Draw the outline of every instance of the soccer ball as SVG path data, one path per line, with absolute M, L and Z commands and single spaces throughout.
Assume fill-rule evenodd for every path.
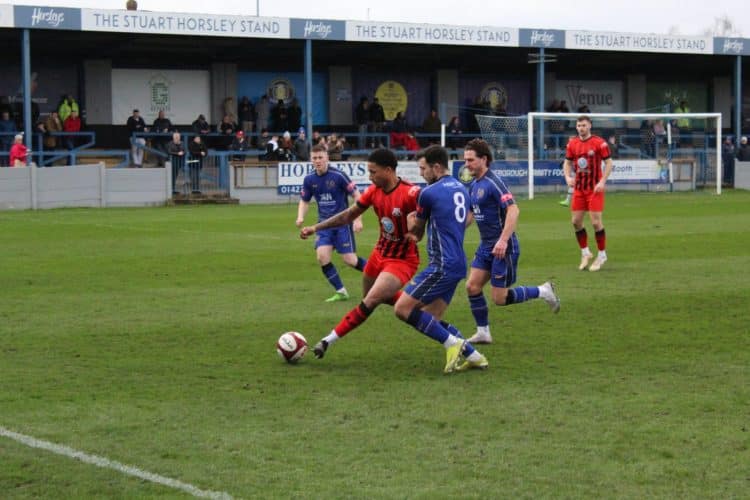
M 276 346 L 277 352 L 282 359 L 292 364 L 297 362 L 304 356 L 308 349 L 308 345 L 304 336 L 298 332 L 290 331 L 281 335 L 277 342 Z

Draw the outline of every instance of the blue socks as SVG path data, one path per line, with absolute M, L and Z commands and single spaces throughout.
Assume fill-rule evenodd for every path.
M 322 271 L 326 278 L 333 287 L 337 291 L 345 287 L 344 286 L 340 278 L 336 268 L 333 263 L 329 263 L 321 267 Z
M 468 297 L 472 314 L 478 327 L 485 327 L 489 325 L 488 316 L 488 307 L 484 296 L 481 292 L 477 295 Z
M 509 305 L 519 303 L 538 298 L 539 296 L 539 287 L 536 286 L 530 287 L 521 286 L 508 290 L 508 294 L 506 298 L 506 304 L 504 305 Z

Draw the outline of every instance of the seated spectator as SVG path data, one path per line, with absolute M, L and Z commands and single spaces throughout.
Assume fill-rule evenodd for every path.
M 236 131 L 236 133 L 232 143 L 230 146 L 230 150 L 235 151 L 241 153 L 249 150 L 250 146 L 249 142 L 246 136 L 242 130 Z M 243 161 L 247 155 L 244 154 L 238 154 L 233 156 L 233 159 L 239 161 Z
M 10 148 L 9 165 L 12 167 L 21 167 L 27 165 L 27 156 L 28 152 L 27 148 L 23 143 L 23 135 L 17 134 L 14 138 L 14 143 Z
M 327 142 L 327 148 L 330 161 L 342 161 L 342 154 L 344 150 L 344 144 L 343 140 L 338 137 L 337 134 L 333 133 L 328 137 Z
M 293 153 L 294 145 L 292 141 L 290 131 L 285 131 L 282 137 L 279 142 L 278 147 L 277 156 L 279 161 L 293 161 Z
M 217 128 L 217 131 L 223 135 L 224 137 L 220 145 L 224 150 L 230 146 L 233 139 L 232 138 L 236 133 L 238 129 L 237 124 L 232 120 L 232 116 L 227 114 L 223 117 L 222 121 Z
M 588 106 L 584 104 L 585 105 L 580 106 L 577 108 L 577 112 L 583 114 L 587 114 L 591 113 L 591 112 Z
M 266 151 L 265 155 L 261 157 L 262 160 L 271 161 L 278 161 L 279 137 L 274 135 L 268 140 L 265 147 Z M 267 130 L 265 134 L 268 134 Z
M 296 161 L 310 161 L 310 145 L 306 139 L 305 129 L 301 126 L 298 131 L 298 135 L 294 143 L 294 147 L 293 152 Z
M 45 127 L 49 135 L 45 137 L 44 144 L 46 149 L 51 150 L 57 149 L 58 145 L 58 137 L 50 134 L 63 131 L 63 126 L 57 111 L 52 110 L 45 121 Z
M 311 142 L 312 146 L 316 145 L 321 144 L 327 147 L 327 142 L 326 142 L 324 137 L 319 131 L 315 130 L 314 130 L 312 135 Z
M 203 114 L 200 114 L 196 120 L 192 124 L 192 129 L 194 133 L 198 134 L 202 134 L 204 135 L 210 133 L 211 129 L 210 125 Z

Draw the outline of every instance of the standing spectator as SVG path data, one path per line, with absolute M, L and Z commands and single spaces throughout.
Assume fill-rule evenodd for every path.
M 27 165 L 27 155 L 28 151 L 26 146 L 23 143 L 23 134 L 17 134 L 14 138 L 14 142 L 10 149 L 9 160 L 9 165 L 12 167 L 21 167 Z
M 615 134 L 611 134 L 608 139 L 608 145 L 611 154 L 611 158 L 615 159 L 619 157 L 619 143 Z
M 248 139 L 251 137 L 255 120 L 255 109 L 252 103 L 246 95 L 240 100 L 238 114 L 241 129 Z
M 297 161 L 305 161 L 305 162 L 310 160 L 310 152 L 311 148 L 309 144 L 306 139 L 305 129 L 301 126 L 298 131 L 298 135 L 294 143 L 294 147 L 293 152 L 294 156 Z
M 560 107 L 559 112 L 564 113 L 569 113 L 570 111 L 565 100 L 561 100 L 560 103 Z
M 455 137 L 464 134 L 461 127 L 460 120 L 458 116 L 453 116 L 450 121 L 447 127 L 447 133 L 449 136 L 446 140 L 447 144 L 450 149 L 458 149 L 463 147 L 464 143 L 463 139 L 460 137 Z M 459 156 L 455 153 L 451 153 L 451 159 L 457 159 Z
M 157 117 L 154 121 L 152 127 L 152 133 L 167 134 L 172 130 L 172 124 L 170 120 L 166 118 L 164 110 L 160 110 Z M 165 154 L 167 153 L 167 144 L 169 141 L 168 137 L 162 136 L 158 136 L 153 139 L 154 149 Z M 159 166 L 165 166 L 165 158 L 161 155 L 157 155 L 158 163 Z
M 370 121 L 370 109 L 369 102 L 366 96 L 362 96 L 358 105 L 355 110 L 355 121 L 358 128 L 358 149 L 365 149 L 367 142 L 368 125 Z
M 298 130 L 301 126 L 302 114 L 302 110 L 297 99 L 294 97 L 288 110 L 288 130 Z
M 196 120 L 192 124 L 192 129 L 195 134 L 205 135 L 210 133 L 211 129 L 210 125 L 206 119 L 205 115 L 200 114 Z
M 741 137 L 740 146 L 737 152 L 737 160 L 745 162 L 750 161 L 750 145 L 748 145 L 748 138 L 745 136 Z
M 576 124 L 577 135 L 568 142 L 566 149 L 566 156 L 563 168 L 567 185 L 574 189 L 571 206 L 572 222 L 581 252 L 581 260 L 578 270 L 585 270 L 593 256 L 589 249 L 586 230 L 583 223 L 584 213 L 588 211 L 595 233 L 598 254 L 588 271 L 598 271 L 607 260 L 606 247 L 606 236 L 602 218 L 606 185 L 606 181 L 613 169 L 610 150 L 607 142 L 591 133 L 591 119 L 585 115 L 578 117 Z M 602 162 L 606 166 L 602 170 Z
M 311 143 L 312 147 L 318 144 L 323 144 L 326 148 L 327 151 L 327 143 L 324 136 L 318 131 L 314 130 L 312 134 Z
M 268 100 L 267 95 L 264 94 L 256 105 L 256 131 L 261 132 L 265 129 L 267 130 L 269 126 L 269 121 L 271 114 L 271 109 L 270 104 Z M 258 144 L 258 145 L 260 149 L 260 144 Z
M 277 103 L 272 112 L 274 124 L 274 129 L 278 131 L 283 131 L 289 129 L 289 118 L 288 109 L 284 101 L 280 99 Z
M 237 108 L 235 104 L 235 101 L 233 97 L 228 97 L 224 99 L 222 106 L 222 114 L 230 116 L 231 121 L 235 123 L 237 122 Z
M 4 153 L 9 151 L 14 139 L 13 135 L 16 131 L 16 124 L 10 117 L 10 111 L 3 110 L 0 115 L 0 139 L 0 148 Z M 7 165 L 12 165 L 9 161 Z
M 385 115 L 384 110 L 377 97 L 375 97 L 370 107 L 370 120 L 371 128 L 369 131 L 373 134 L 382 134 L 385 129 Z M 375 135 L 370 136 L 371 142 L 370 146 L 374 148 L 379 147 L 384 147 L 382 137 Z
M 145 146 L 146 142 L 144 137 L 133 137 L 133 134 L 147 132 L 145 122 L 139 113 L 139 109 L 134 109 L 132 114 L 128 119 L 126 125 L 128 130 L 131 143 L 131 154 L 133 163 L 136 168 L 141 168 L 143 161 L 143 146 Z
M 200 177 L 204 159 L 207 155 L 207 148 L 200 135 L 195 135 L 188 148 L 191 158 L 190 169 L 191 187 L 193 194 L 200 194 Z
M 75 148 L 77 143 L 77 138 L 76 134 L 81 131 L 81 120 L 78 114 L 74 109 L 63 122 L 63 128 L 64 132 L 72 135 L 66 135 L 65 140 L 67 149 L 71 150 Z
M 341 161 L 344 148 L 344 144 L 342 140 L 333 132 L 327 139 L 327 149 L 330 161 Z
M 59 117 L 59 112 L 52 110 L 45 121 L 45 126 L 48 135 L 45 138 L 44 143 L 45 149 L 52 150 L 57 149 L 59 144 L 57 136 L 51 135 L 54 133 L 58 133 L 63 131 L 63 125 Z
M 422 126 L 423 132 L 431 135 L 425 140 L 429 144 L 435 144 L 439 143 L 439 135 L 441 131 L 442 123 L 440 119 L 437 115 L 437 111 L 433 109 L 423 122 Z
M 237 125 L 232 119 L 232 115 L 226 114 L 223 118 L 221 123 L 217 127 L 217 131 L 223 135 L 220 141 L 220 145 L 222 149 L 227 149 L 230 147 L 234 137 L 238 129 Z
M 722 157 L 723 179 L 724 184 L 733 185 L 734 175 L 734 162 L 736 154 L 736 150 L 731 137 L 726 137 L 724 142 L 722 145 Z
M 181 141 L 181 134 L 175 131 L 172 136 L 172 141 L 167 144 L 167 153 L 169 154 L 172 167 L 172 180 L 173 194 L 178 194 L 176 187 L 176 181 L 180 171 L 184 167 L 185 153 L 184 145 Z
M 69 115 L 74 111 L 78 114 L 80 110 L 77 101 L 68 93 L 62 100 L 58 108 L 58 113 L 61 120 L 64 124 Z

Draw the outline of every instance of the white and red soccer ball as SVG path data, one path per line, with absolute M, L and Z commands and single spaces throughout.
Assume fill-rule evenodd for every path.
M 281 335 L 277 342 L 276 346 L 277 352 L 281 358 L 290 363 L 295 363 L 301 359 L 308 350 L 308 345 L 304 336 L 298 332 L 290 331 Z

